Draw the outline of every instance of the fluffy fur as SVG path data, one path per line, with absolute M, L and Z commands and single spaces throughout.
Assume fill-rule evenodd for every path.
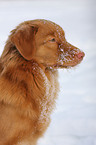
M 49 125 L 50 121 L 50 115 L 55 106 L 55 101 L 57 97 L 59 88 L 58 85 L 58 75 L 57 68 L 63 68 L 72 67 L 80 63 L 84 55 L 84 53 L 77 48 L 68 43 L 65 38 L 65 34 L 62 28 L 58 25 L 50 21 L 44 20 L 35 20 L 31 21 L 27 21 L 22 23 L 13 30 L 7 41 L 3 52 L 0 59 L 0 145 L 36 145 L 38 138 L 42 136 Z

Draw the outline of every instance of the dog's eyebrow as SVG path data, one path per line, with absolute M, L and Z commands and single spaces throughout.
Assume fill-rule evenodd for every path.
M 55 36 L 55 32 L 52 32 L 52 30 L 49 34 L 49 32 L 43 35 L 47 36 L 51 36 L 49 35 L 54 36 Z

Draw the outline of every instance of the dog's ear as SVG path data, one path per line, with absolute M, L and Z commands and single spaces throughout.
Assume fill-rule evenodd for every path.
M 31 60 L 34 54 L 35 50 L 35 36 L 38 30 L 38 26 L 36 25 L 27 25 L 29 24 L 20 26 L 20 28 L 17 28 L 15 32 L 14 30 L 13 33 L 10 38 L 12 42 L 16 47 L 21 55 L 27 60 Z

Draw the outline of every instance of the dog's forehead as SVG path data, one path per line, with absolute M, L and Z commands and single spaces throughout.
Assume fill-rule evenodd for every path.
M 52 31 L 56 31 L 57 33 L 60 32 L 58 33 L 63 32 L 63 30 L 60 26 L 55 23 L 51 21 L 45 21 L 45 19 L 42 23 L 42 26 L 49 29 L 49 32 L 51 30 Z
M 59 36 L 57 37 L 65 36 L 65 34 L 63 30 L 60 26 L 53 22 L 45 20 L 41 20 L 41 22 L 40 20 L 38 24 L 39 26 L 40 32 L 43 33 L 43 31 L 45 35 L 50 34 L 56 34 Z

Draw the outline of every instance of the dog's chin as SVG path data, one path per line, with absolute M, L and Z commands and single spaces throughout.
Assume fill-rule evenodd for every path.
M 48 64 L 44 65 L 46 66 L 46 69 L 51 69 L 49 70 L 56 69 L 65 69 L 63 68 L 68 69 L 74 67 L 81 63 L 81 62 L 83 58 L 82 59 L 78 59 L 74 61 L 65 62 L 61 60 L 55 64 Z

